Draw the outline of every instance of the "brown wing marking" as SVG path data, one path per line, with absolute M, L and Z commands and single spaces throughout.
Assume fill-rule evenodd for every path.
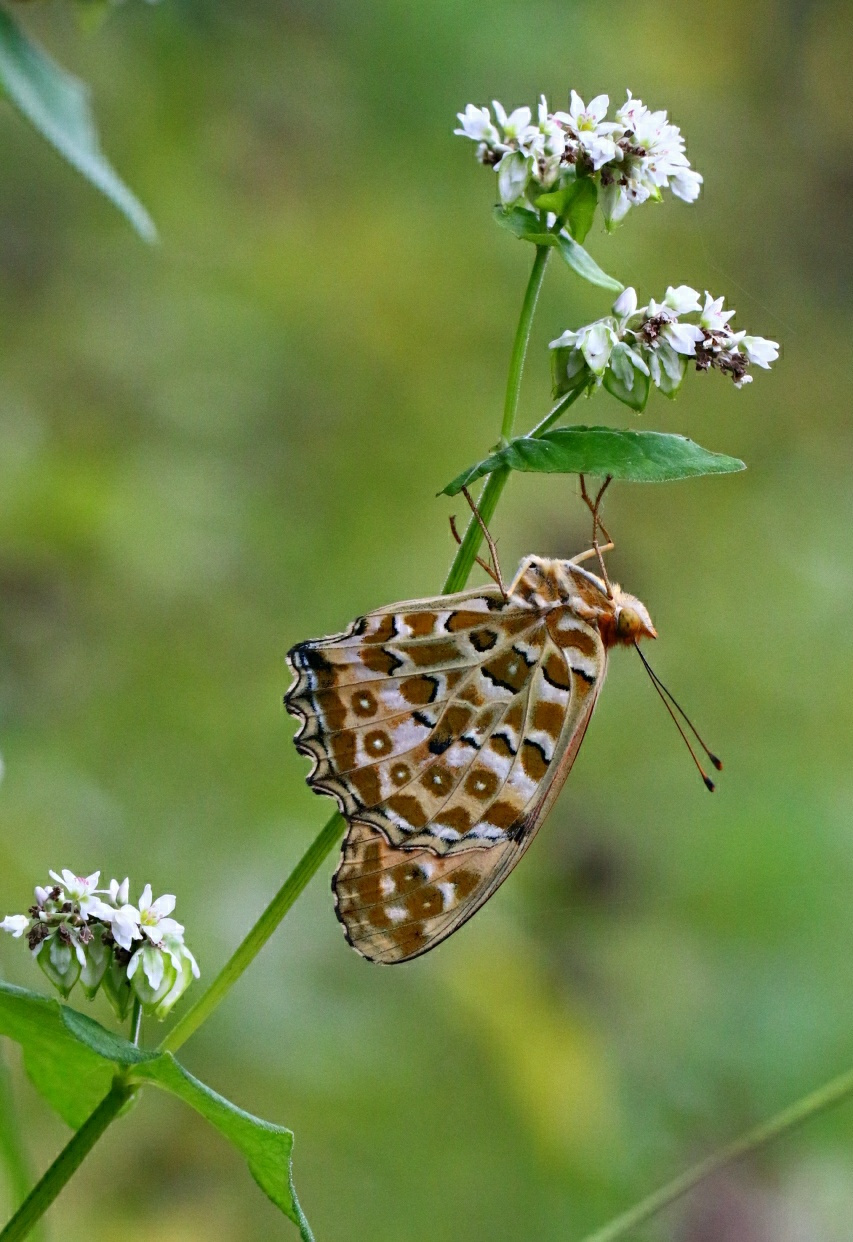
M 381 832 L 365 824 L 353 823 L 345 839 L 341 860 L 333 881 L 336 910 L 350 944 L 366 959 L 391 965 L 417 957 L 434 947 L 470 918 L 507 876 L 526 847 L 526 840 L 505 840 L 488 848 L 438 856 L 430 848 L 400 850 L 390 845 Z
M 382 832 L 367 823 L 351 822 L 333 881 L 336 911 L 349 943 L 366 959 L 383 964 L 395 964 L 415 958 L 435 947 L 465 923 L 502 884 L 527 849 L 565 781 L 582 742 L 595 705 L 598 687 L 591 692 L 563 749 L 553 778 L 540 794 L 539 800 L 512 832 L 484 848 L 467 848 L 439 856 L 432 847 L 400 849 L 390 844 Z

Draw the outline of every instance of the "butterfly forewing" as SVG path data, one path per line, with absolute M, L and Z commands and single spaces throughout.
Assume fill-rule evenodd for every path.
M 528 558 L 505 600 L 496 588 L 398 604 L 360 618 L 344 634 L 296 646 L 288 657 L 297 679 L 286 699 L 288 709 L 304 721 L 295 744 L 315 761 L 308 783 L 335 798 L 351 824 L 335 884 L 339 913 L 352 943 L 367 957 L 391 963 L 415 956 L 442 940 L 471 915 L 500 884 L 525 849 L 567 775 L 603 681 L 607 656 L 588 601 L 549 570 L 560 563 Z M 582 588 L 595 581 L 576 570 Z

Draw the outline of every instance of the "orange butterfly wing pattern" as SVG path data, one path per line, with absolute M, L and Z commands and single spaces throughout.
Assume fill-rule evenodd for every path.
M 368 959 L 392 964 L 420 955 L 450 935 L 476 911 L 508 875 L 529 844 L 569 773 L 602 685 L 618 607 L 600 579 L 570 562 L 528 557 L 523 562 L 505 600 L 497 586 L 396 604 L 359 618 L 342 634 L 296 645 L 287 657 L 296 680 L 285 698 L 287 709 L 303 721 L 294 743 L 315 764 L 307 782 L 316 791 L 334 797 L 350 825 L 334 884 L 337 912 L 351 944 Z

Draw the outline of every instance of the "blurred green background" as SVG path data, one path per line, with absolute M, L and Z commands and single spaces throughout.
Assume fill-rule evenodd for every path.
M 640 207 L 613 238 L 596 225 L 588 249 L 646 299 L 681 281 L 728 296 L 743 328 L 781 341 L 782 360 L 747 389 L 692 374 L 675 405 L 654 394 L 640 425 L 681 432 L 749 462 L 748 474 L 671 485 L 614 487 L 605 517 L 618 542 L 612 572 L 648 604 L 660 633 L 654 663 L 727 762 L 717 795 L 708 798 L 636 659 L 616 654 L 594 724 L 564 794 L 523 865 L 475 921 L 430 957 L 389 972 L 347 949 L 331 908 L 331 860 L 234 994 L 183 1053 L 188 1066 L 243 1106 L 294 1128 L 297 1188 L 319 1239 L 358 1242 L 511 1239 L 570 1242 L 703 1153 L 853 1062 L 853 560 L 851 520 L 851 22 L 843 0 L 760 0 L 748 6 L 554 0 L 406 3 L 401 0 L 168 0 L 124 5 L 93 38 L 80 37 L 64 4 L 27 7 L 28 28 L 93 85 L 106 150 L 157 220 L 163 243 L 152 250 L 8 108 L 0 114 L 0 722 L 0 911 L 20 911 L 50 866 L 102 871 L 176 893 L 189 940 L 209 980 L 324 822 L 332 805 L 311 795 L 281 702 L 290 644 L 341 628 L 360 611 L 439 588 L 452 552 L 441 485 L 496 440 L 508 350 L 532 252 L 491 223 L 492 181 L 452 132 L 456 110 L 497 97 L 509 105 L 630 89 L 681 124 L 706 187 L 698 203 Z M 176 1241 L 294 1237 L 229 1148 L 179 1103 L 152 1094 L 112 1129 L 51 1213 L 52 1237 Z M 853 1103 L 713 1182 L 638 1236 L 682 1242 L 842 1242 L 853 1235 Z M 573 554 L 588 530 L 573 480 L 514 480 L 494 524 L 507 570 L 525 553 Z M 525 426 L 548 407 L 547 340 L 606 311 L 610 298 L 554 265 L 546 282 L 522 401 Z M 16 1070 L 17 1094 L 34 1163 L 41 1169 L 67 1137 Z M 7 979 L 39 987 L 21 944 L 3 941 L 0 968 Z M 635 416 L 602 393 L 579 419 L 636 426 Z

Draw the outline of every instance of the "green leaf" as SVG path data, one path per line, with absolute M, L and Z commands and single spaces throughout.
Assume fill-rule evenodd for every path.
M 296 1196 L 292 1179 L 291 1156 L 294 1138 L 291 1131 L 260 1119 L 238 1108 L 188 1073 L 168 1052 L 133 1070 L 132 1080 L 151 1083 L 177 1096 L 196 1110 L 237 1147 L 247 1161 L 250 1171 L 264 1193 L 297 1225 L 304 1242 L 313 1242 L 313 1235 Z
M 444 488 L 441 494 L 454 495 L 475 480 L 498 469 L 543 473 L 585 473 L 633 482 L 660 482 L 712 474 L 729 473 L 745 469 L 744 463 L 734 458 L 710 452 L 683 436 L 650 431 L 620 430 L 602 427 L 575 426 L 548 431 L 540 437 L 518 437 L 476 465 L 465 471 Z
M 598 188 L 596 182 L 586 176 L 577 181 L 578 191 L 573 200 L 566 221 L 571 236 L 579 243 L 583 243 L 592 226 L 598 201 Z
M 90 105 L 88 87 L 58 65 L 43 49 L 29 39 L 8 13 L 0 7 L 0 87 L 19 110 L 59 152 L 121 211 L 144 239 L 153 243 L 158 236 L 149 214 L 118 176 L 101 151 Z
M 531 210 L 516 206 L 506 207 L 497 204 L 493 209 L 493 217 L 499 225 L 511 232 L 518 238 L 524 240 L 533 240 L 531 235 L 541 230 L 541 223 L 537 214 Z
M 542 195 L 534 201 L 537 208 L 550 212 L 562 219 L 572 237 L 580 244 L 584 241 L 592 225 L 598 201 L 598 186 L 591 178 L 583 177 L 571 181 L 558 190 Z
M 563 232 L 555 240 L 561 255 L 570 268 L 590 283 L 611 291 L 618 293 L 622 291 L 624 287 L 620 282 L 603 271 L 583 246 Z
M 184 1070 L 171 1054 L 144 1051 L 86 1015 L 56 1001 L 0 981 L 0 1033 L 22 1044 L 26 1068 L 34 1085 L 70 1126 L 77 1129 L 107 1094 L 116 1073 L 123 1073 L 131 1084 L 154 1085 L 181 1098 L 203 1116 L 241 1152 L 261 1190 L 298 1226 L 304 1242 L 314 1240 L 293 1188 L 291 1158 L 294 1134 L 285 1128 L 260 1119 L 235 1106 Z
M 625 287 L 614 278 L 605 273 L 579 242 L 564 231 L 559 234 L 542 231 L 539 217 L 531 210 L 515 206 L 506 208 L 498 205 L 493 210 L 494 219 L 518 238 L 536 244 L 556 247 L 567 264 L 579 275 L 590 283 L 617 293 Z
M 0 981 L 0 1033 L 21 1044 L 27 1073 L 34 1086 L 70 1127 L 77 1129 L 108 1092 L 115 1069 L 72 1031 L 63 1019 L 64 1006 L 57 1001 Z

